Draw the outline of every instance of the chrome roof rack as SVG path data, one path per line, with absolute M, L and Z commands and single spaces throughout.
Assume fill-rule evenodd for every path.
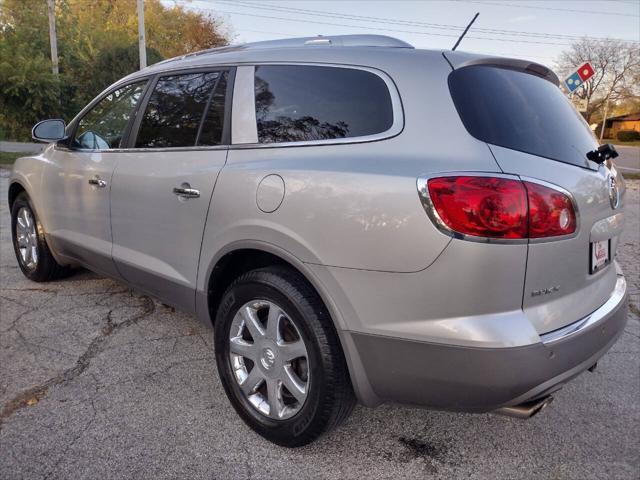
M 324 36 L 320 35 L 313 37 L 304 37 L 264 41 L 245 44 L 244 47 L 249 49 L 260 48 L 269 48 L 315 46 L 352 47 L 377 47 L 400 48 L 415 48 L 407 42 L 388 36 L 356 34 L 352 35 Z
M 411 44 L 392 37 L 381 35 L 371 35 L 355 34 L 349 35 L 304 37 L 264 41 L 219 47 L 203 50 L 172 58 L 153 64 L 157 65 L 208 54 L 216 54 L 229 52 L 259 49 L 284 48 L 308 47 L 319 46 L 344 47 L 376 47 L 399 48 L 414 48 Z

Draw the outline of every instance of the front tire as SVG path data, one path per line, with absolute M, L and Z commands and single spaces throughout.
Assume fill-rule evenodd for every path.
M 44 230 L 26 193 L 22 192 L 18 195 L 13 203 L 11 211 L 11 225 L 14 250 L 19 266 L 24 275 L 32 281 L 45 282 L 55 280 L 67 276 L 70 271 L 69 267 L 64 267 L 58 264 L 52 255 L 45 240 Z
M 317 294 L 296 271 L 280 267 L 270 267 L 245 273 L 233 282 L 222 298 L 215 322 L 215 352 L 219 374 L 228 397 L 241 418 L 254 430 L 267 439 L 282 446 L 295 447 L 307 444 L 345 420 L 354 406 L 355 400 L 344 356 L 328 312 Z

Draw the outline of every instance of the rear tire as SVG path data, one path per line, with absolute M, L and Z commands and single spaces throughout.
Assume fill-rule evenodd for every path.
M 245 423 L 265 438 L 281 446 L 296 447 L 307 444 L 344 421 L 353 409 L 355 399 L 342 349 L 330 317 L 317 293 L 296 271 L 282 267 L 270 267 L 245 273 L 235 280 L 223 295 L 215 322 L 215 353 L 220 378 L 231 403 Z M 278 318 L 275 337 L 268 337 L 272 308 Z M 296 368 L 295 382 L 291 383 L 288 377 L 281 381 L 276 371 L 289 372 Z M 283 347 L 297 345 L 296 356 Z M 257 326 L 243 330 L 252 320 L 257 319 Z M 278 399 L 280 408 L 273 409 L 273 397 Z M 239 354 L 235 343 L 239 341 L 243 353 Z M 291 394 L 297 385 L 301 385 L 297 395 Z M 278 333 L 281 324 L 290 330 Z M 280 387 L 272 387 L 274 380 Z M 297 341 L 304 341 L 304 348 Z M 289 356 L 297 359 L 288 361 Z M 270 392 L 278 392 L 272 397 Z M 250 385 L 244 384 L 251 379 Z
M 21 270 L 26 277 L 35 282 L 46 282 L 62 278 L 70 274 L 71 269 L 58 264 L 52 255 L 45 239 L 44 230 L 33 208 L 29 196 L 24 192 L 20 192 L 13 203 L 11 211 L 11 222 L 12 240 L 17 261 Z

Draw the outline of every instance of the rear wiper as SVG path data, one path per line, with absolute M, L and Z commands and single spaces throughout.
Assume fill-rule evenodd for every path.
M 586 157 L 590 160 L 600 164 L 604 163 L 606 160 L 615 158 L 619 156 L 619 155 L 615 148 L 612 144 L 603 144 L 595 150 L 590 151 L 586 153 Z

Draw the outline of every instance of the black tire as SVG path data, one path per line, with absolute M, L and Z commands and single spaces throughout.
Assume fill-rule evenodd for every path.
M 290 269 L 281 267 L 270 267 L 251 271 L 242 275 L 233 282 L 223 296 L 216 316 L 215 327 L 215 353 L 219 374 L 224 388 L 233 406 L 243 420 L 254 430 L 265 438 L 281 446 L 298 447 L 309 443 L 324 433 L 336 427 L 349 416 L 356 402 L 343 353 L 332 321 L 319 296 L 300 274 Z M 269 418 L 257 410 L 242 393 L 232 370 L 230 356 L 229 335 L 234 316 L 243 305 L 257 299 L 272 302 L 281 307 L 294 322 L 307 349 L 309 373 L 311 380 L 306 400 L 298 412 L 290 418 L 282 420 Z
M 12 241 L 17 261 L 21 270 L 26 277 L 35 282 L 46 282 L 62 278 L 69 275 L 72 270 L 68 267 L 62 266 L 58 264 L 52 255 L 45 239 L 44 230 L 40 221 L 36 214 L 29 197 L 25 192 L 21 192 L 14 201 L 11 210 L 11 223 Z M 35 225 L 35 231 L 37 250 L 37 262 L 30 264 L 25 263 L 20 253 L 16 233 L 18 219 L 18 215 L 21 209 L 26 209 L 30 213 Z

